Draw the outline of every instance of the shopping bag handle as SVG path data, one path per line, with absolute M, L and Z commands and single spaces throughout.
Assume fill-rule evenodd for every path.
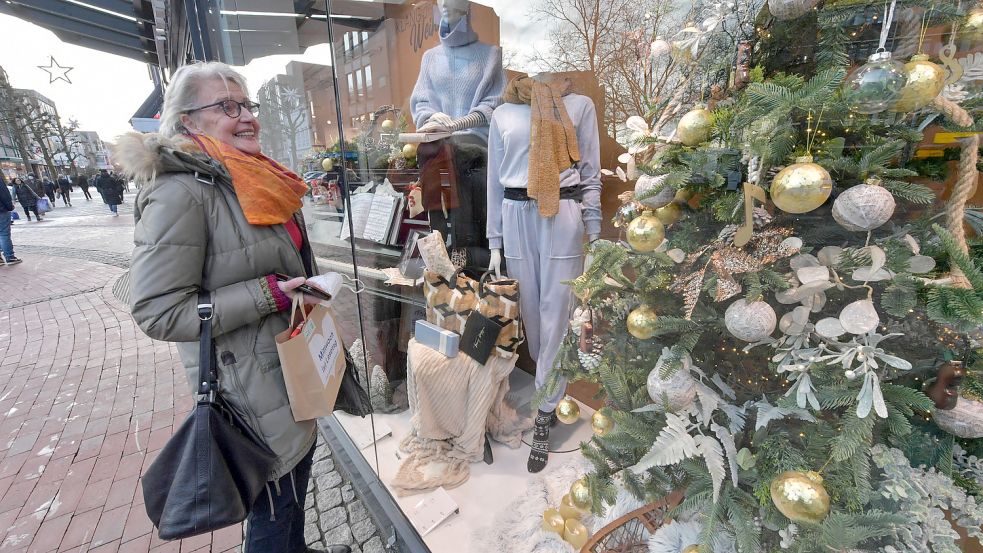
M 296 321 L 295 316 L 299 305 L 303 317 L 303 321 L 306 322 L 308 318 L 307 310 L 303 307 L 304 300 L 302 292 L 296 292 L 293 296 L 291 310 L 290 321 L 289 325 L 291 329 L 296 325 Z

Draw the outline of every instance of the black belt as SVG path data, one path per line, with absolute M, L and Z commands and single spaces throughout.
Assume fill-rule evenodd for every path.
M 574 185 L 576 186 L 562 187 L 559 190 L 559 199 L 562 200 L 568 199 L 580 202 L 584 196 L 584 189 L 582 185 Z M 528 196 L 526 188 L 516 188 L 506 187 L 504 190 L 504 198 L 509 200 L 518 201 L 529 201 L 535 199 Z

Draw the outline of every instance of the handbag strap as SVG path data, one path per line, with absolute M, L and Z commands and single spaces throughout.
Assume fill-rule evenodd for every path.
M 218 390 L 218 377 L 215 360 L 215 346 L 212 335 L 213 306 L 211 302 L 210 292 L 201 289 L 198 294 L 197 312 L 201 323 L 199 353 L 198 394 L 209 394 Z

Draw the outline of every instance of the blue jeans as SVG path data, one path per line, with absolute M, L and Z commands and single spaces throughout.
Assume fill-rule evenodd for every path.
M 117 205 L 113 204 L 109 204 L 109 208 L 112 213 L 118 213 L 117 209 L 118 207 Z
M 11 212 L 0 210 L 0 253 L 2 253 L 5 260 L 9 260 L 14 258 L 14 254 L 11 236 Z
M 306 551 L 304 506 L 313 462 L 314 445 L 308 453 L 292 471 L 293 477 L 289 473 L 280 478 L 275 484 L 271 482 L 267 484 L 267 488 L 256 501 L 248 518 L 247 531 L 244 547 L 244 553 L 267 553 L 271 552 L 300 553 Z

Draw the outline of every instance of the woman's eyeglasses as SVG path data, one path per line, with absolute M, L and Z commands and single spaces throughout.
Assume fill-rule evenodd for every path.
M 260 104 L 250 101 L 239 102 L 230 99 L 188 110 L 184 112 L 188 114 L 213 107 L 220 106 L 225 114 L 231 118 L 236 118 L 240 117 L 243 108 L 247 109 L 252 115 L 256 116 L 259 112 Z

